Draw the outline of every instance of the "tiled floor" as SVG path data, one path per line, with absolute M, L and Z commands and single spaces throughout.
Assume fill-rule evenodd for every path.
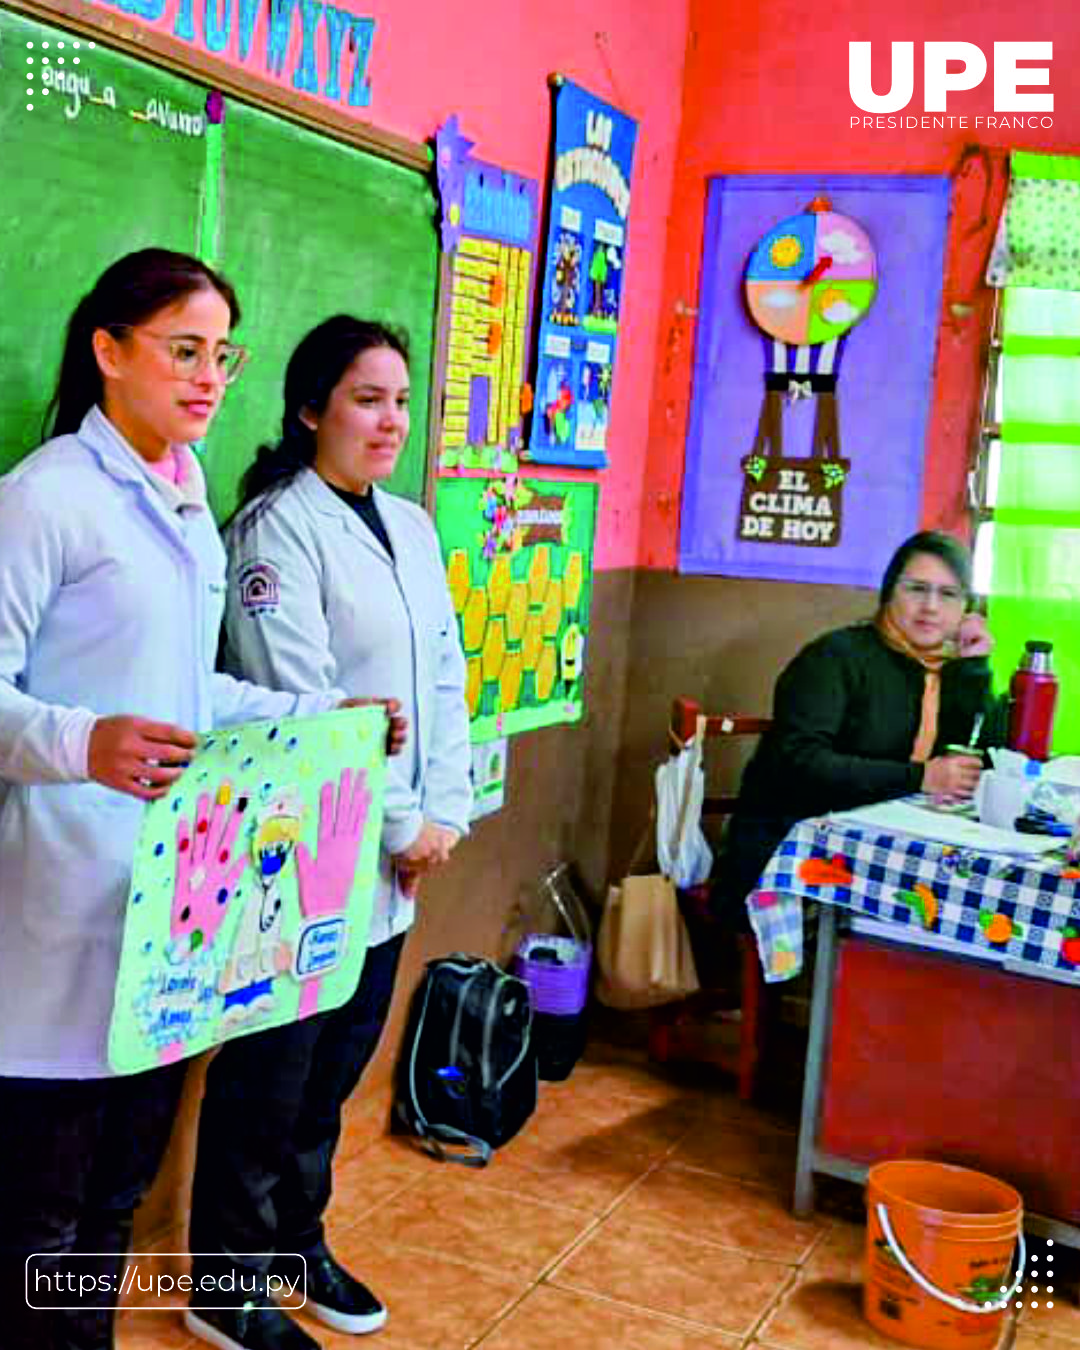
M 372 1140 L 358 1127 L 343 1146 L 330 1227 L 336 1253 L 379 1292 L 391 1308 L 387 1329 L 365 1342 L 380 1350 L 551 1350 L 564 1346 L 589 1350 L 845 1350 L 894 1347 L 863 1322 L 859 1306 L 863 1228 L 842 1215 L 842 1195 L 811 1222 L 793 1220 L 788 1209 L 796 1137 L 791 1120 L 742 1107 L 722 1080 L 675 1079 L 613 1052 L 592 1055 L 565 1084 L 547 1084 L 531 1126 L 482 1172 L 439 1165 L 397 1139 Z M 119 1350 L 193 1350 L 199 1343 L 187 1336 L 176 1312 L 125 1313 L 120 1321 Z M 1080 1350 L 1080 1310 L 1061 1302 L 1053 1313 L 1027 1314 L 1015 1342 L 1026 1350 Z M 327 1350 L 355 1349 L 358 1340 L 320 1328 L 300 1313 L 298 1317 Z

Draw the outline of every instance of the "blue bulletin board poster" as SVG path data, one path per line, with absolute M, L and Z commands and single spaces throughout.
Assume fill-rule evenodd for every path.
M 614 367 L 623 296 L 631 176 L 637 126 L 633 119 L 568 81 L 556 80 L 554 158 L 549 224 L 540 307 L 537 370 L 529 455 L 536 462 L 583 468 L 603 468 L 606 464 Z

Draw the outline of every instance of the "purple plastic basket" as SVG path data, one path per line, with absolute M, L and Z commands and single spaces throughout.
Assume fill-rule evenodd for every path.
M 513 962 L 514 973 L 528 985 L 534 1011 L 545 1014 L 572 1015 L 580 1012 L 587 1002 L 592 956 L 592 946 L 568 937 L 529 933 L 519 944 Z M 533 948 L 553 948 L 558 952 L 561 963 L 557 965 L 531 959 Z

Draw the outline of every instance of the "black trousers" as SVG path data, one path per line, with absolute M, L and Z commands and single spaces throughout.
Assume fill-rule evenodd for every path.
M 133 1213 L 158 1170 L 176 1114 L 186 1069 L 183 1062 L 128 1077 L 85 1080 L 53 1080 L 0 1077 L 0 1340 L 5 1350 L 111 1350 L 119 1282 L 130 1243 Z M 78 1277 L 93 1275 L 98 1285 L 93 1291 L 52 1297 L 53 1304 L 79 1305 L 66 1311 L 28 1307 L 25 1282 L 29 1279 L 31 1303 L 48 1304 L 48 1281 Z M 27 1275 L 26 1257 L 36 1253 L 46 1254 L 32 1262 Z
M 308 1253 L 324 1239 L 322 1218 L 331 1194 L 333 1159 L 341 1131 L 342 1108 L 359 1081 L 378 1044 L 388 1012 L 405 937 L 401 935 L 369 949 L 358 990 L 341 1008 L 283 1027 L 227 1042 L 210 1063 L 200 1118 L 192 1203 L 190 1244 L 196 1277 L 248 1272 L 265 1273 L 276 1251 Z

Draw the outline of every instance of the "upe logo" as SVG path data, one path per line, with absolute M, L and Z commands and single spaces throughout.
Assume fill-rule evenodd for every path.
M 1049 86 L 1049 66 L 1019 66 L 1017 62 L 1049 62 L 1054 54 L 1052 41 L 995 42 L 993 54 L 994 113 L 1053 113 L 1053 93 L 1021 92 L 1017 86 Z M 887 93 L 874 92 L 871 70 L 871 42 L 852 40 L 849 44 L 849 93 L 854 104 L 866 113 L 891 114 L 907 108 L 913 98 L 915 71 L 915 42 L 892 41 L 890 83 Z M 924 113 L 946 113 L 949 93 L 975 89 L 984 81 L 989 64 L 980 46 L 964 41 L 930 41 L 923 43 Z M 1045 118 L 1018 119 L 1020 125 L 1052 125 L 1052 120 Z M 918 118 L 906 119 L 912 125 L 918 125 Z M 853 125 L 869 119 L 852 118 Z M 989 118 L 986 125 L 993 126 L 996 119 Z

